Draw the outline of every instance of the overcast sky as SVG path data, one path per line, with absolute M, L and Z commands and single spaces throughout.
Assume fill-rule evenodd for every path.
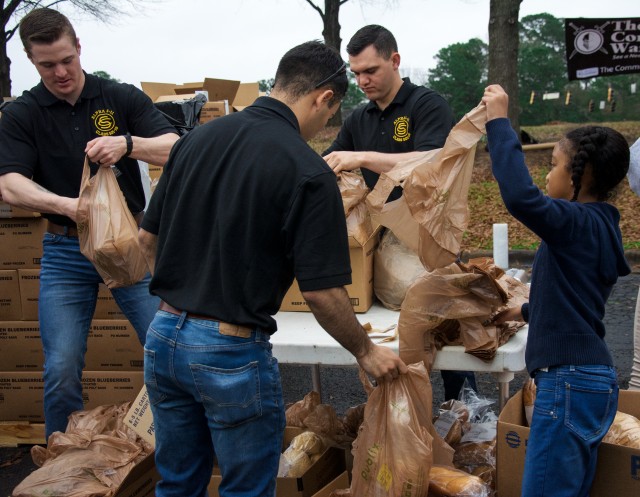
M 139 86 L 141 81 L 180 83 L 201 81 L 206 77 L 232 79 L 249 82 L 273 77 L 280 57 L 290 48 L 305 41 L 322 38 L 322 22 L 318 13 L 304 0 L 151 0 L 146 3 L 145 11 L 116 19 L 109 25 L 79 17 L 64 4 L 63 11 L 71 18 L 82 46 L 81 62 L 87 72 L 102 70 L 121 80 Z M 488 42 L 489 0 L 350 0 L 340 8 L 340 17 L 343 58 L 348 58 L 344 49 L 353 32 L 367 24 L 381 24 L 393 32 L 398 42 L 402 69 L 418 78 L 435 65 L 434 57 L 441 48 L 476 37 Z M 593 18 L 640 17 L 640 3 L 636 0 L 522 0 L 519 17 L 546 12 L 559 18 L 584 17 Z M 36 84 L 39 80 L 36 69 L 27 61 L 17 33 L 9 42 L 9 56 L 11 60 L 12 93 L 16 95 Z M 324 8 L 324 0 L 314 1 Z

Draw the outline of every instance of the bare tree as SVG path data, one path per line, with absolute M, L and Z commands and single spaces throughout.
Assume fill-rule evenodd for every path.
M 8 43 L 17 31 L 19 26 L 19 20 L 34 8 L 45 7 L 57 8 L 60 4 L 69 4 L 78 11 L 105 22 L 115 17 L 127 14 L 124 5 L 135 7 L 137 3 L 132 0 L 3 0 L 0 12 L 0 21 L 3 29 L 3 33 L 0 39 L 0 96 L 11 96 L 10 61 L 7 50 Z
M 519 41 L 519 8 L 522 0 L 490 0 L 489 34 L 488 79 L 489 83 L 499 83 L 509 95 L 509 117 L 515 130 L 519 135 L 518 79 L 517 72 Z
M 324 10 L 311 0 L 305 0 L 313 9 L 317 11 L 321 18 L 323 23 L 323 29 L 322 34 L 326 45 L 333 48 L 340 54 L 341 46 L 339 15 L 340 6 L 350 0 L 324 0 Z M 330 120 L 328 123 L 329 126 L 340 126 L 342 123 L 342 117 L 340 109 Z

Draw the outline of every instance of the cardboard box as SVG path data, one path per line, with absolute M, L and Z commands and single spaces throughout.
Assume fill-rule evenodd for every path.
M 211 78 L 206 78 L 201 82 L 186 83 L 181 85 L 170 83 L 141 82 L 142 90 L 150 97 L 153 102 L 162 102 L 193 98 L 198 93 L 206 93 L 208 102 L 201 110 L 200 119 L 201 124 L 234 111 L 240 111 L 254 102 L 260 95 L 258 82 L 246 83 L 240 83 L 240 81 Z
M 365 312 L 371 307 L 374 298 L 373 289 L 373 256 L 379 240 L 378 234 L 381 228 L 377 228 L 374 232 L 363 246 L 352 237 L 349 237 L 350 260 L 352 271 L 352 284 L 345 287 L 351 300 L 352 305 L 355 312 Z M 310 312 L 309 307 L 302 297 L 297 281 L 294 280 L 292 285 L 285 295 L 279 311 L 293 311 Z
M 526 447 L 530 429 L 524 426 L 526 422 L 522 401 L 522 391 L 518 391 L 506 404 L 499 416 L 497 431 L 497 491 L 500 497 L 520 497 Z M 640 449 L 633 449 L 626 447 L 604 443 L 599 446 L 596 473 L 589 497 L 637 497 L 640 493 Z M 640 418 L 640 392 L 620 390 L 618 410 Z
M 105 284 L 100 283 L 97 297 L 96 308 L 94 314 L 94 319 L 126 319 L 126 317 L 117 304 L 111 292 Z
M 144 353 L 136 332 L 132 324 L 127 320 L 102 320 L 94 319 L 91 323 L 87 343 L 87 351 L 85 355 L 86 370 L 107 371 L 142 371 L 144 364 Z
M 44 386 L 41 371 L 34 372 L 0 372 L 0 421 L 21 421 L 44 422 L 43 398 Z M 85 409 L 90 409 L 102 405 L 123 403 L 132 401 L 144 383 L 143 372 L 117 372 L 83 371 L 83 389 L 82 396 Z
M 2 321 L 0 324 L 0 371 L 41 371 L 44 364 L 44 357 L 41 340 L 39 322 L 37 321 Z
M 18 272 L 19 277 L 20 295 L 23 320 L 38 320 L 39 283 L 40 281 L 40 269 L 19 269 Z
M 22 319 L 22 314 L 20 294 L 18 270 L 0 270 L 0 320 L 6 321 Z
M 144 459 L 131 469 L 131 470 L 114 493 L 114 497 L 155 497 L 155 485 L 160 480 L 160 476 L 155 467 L 154 453 L 151 453 Z
M 341 486 L 344 481 L 345 467 L 343 451 L 334 447 L 329 447 L 322 455 L 300 478 L 284 477 L 278 477 L 276 481 L 276 497 L 322 497 L 331 493 L 325 488 L 336 479 L 343 478 L 336 483 Z M 219 469 L 216 465 L 208 489 L 210 496 L 219 497 L 218 489 L 222 478 L 219 473 Z M 287 448 L 294 437 L 303 431 L 299 428 L 285 427 L 283 450 Z M 346 487 L 335 487 L 345 489 L 348 485 L 348 477 Z
M 142 346 L 132 325 L 127 320 L 93 320 L 91 324 L 87 344 L 87 351 L 85 355 L 85 370 L 90 371 L 142 371 L 144 355 Z M 39 322 L 35 321 L 1 321 L 0 326 L 0 371 L 42 371 L 44 361 Z
M 330 497 L 333 491 L 336 490 L 349 488 L 350 485 L 348 473 L 349 472 L 345 471 L 312 496 L 313 497 Z
M 0 218 L 23 218 L 40 217 L 41 215 L 39 212 L 29 211 L 12 206 L 0 200 Z
M 26 218 L 16 219 L 12 218 L 0 220 L 0 269 L 30 269 L 39 268 L 42 255 L 42 241 L 46 226 L 46 221 L 42 218 Z

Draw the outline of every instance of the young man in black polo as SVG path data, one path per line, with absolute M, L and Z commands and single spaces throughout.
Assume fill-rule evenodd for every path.
M 85 73 L 80 64 L 80 43 L 69 20 L 56 10 L 44 8 L 31 11 L 20 22 L 20 34 L 25 51 L 41 77 L 41 83 L 4 108 L 0 122 L 0 192 L 5 202 L 27 210 L 41 212 L 47 220 L 47 232 L 44 236 L 40 278 L 39 310 L 40 330 L 44 352 L 44 403 L 46 436 L 66 428 L 68 415 L 83 408 L 81 377 L 90 323 L 95 309 L 99 282 L 103 281 L 94 267 L 80 252 L 75 220 L 85 153 L 91 161 L 104 167 L 113 166 L 130 211 L 141 219 L 145 201 L 137 159 L 163 165 L 177 137 L 174 130 L 143 93 L 132 86 L 107 81 Z M 158 307 L 158 299 L 148 294 L 148 277 L 134 286 L 112 290 L 115 300 L 135 328 L 143 345 L 147 327 Z
M 389 171 L 397 162 L 417 156 L 420 152 L 441 148 L 455 123 L 452 111 L 443 97 L 426 87 L 413 84 L 408 78 L 400 78 L 399 67 L 401 59 L 394 35 L 384 27 L 377 25 L 368 25 L 357 31 L 346 46 L 351 70 L 355 75 L 358 86 L 363 90 L 370 101 L 354 110 L 346 119 L 334 142 L 322 155 L 335 173 L 360 169 L 368 187 L 373 190 L 381 173 Z M 466 378 L 472 388 L 477 389 L 473 372 L 442 371 L 446 399 L 457 398 Z M 398 187 L 392 191 L 389 201 L 399 198 L 403 191 Z
M 285 421 L 283 401 L 277 362 L 272 356 L 268 337 L 278 329 L 273 317 L 295 276 L 306 301 L 322 327 L 355 356 L 364 370 L 380 380 L 392 380 L 408 368 L 390 348 L 373 344 L 357 320 L 344 286 L 351 282 L 346 222 L 335 174 L 307 144 L 337 110 L 347 88 L 346 66 L 337 53 L 319 42 L 309 42 L 291 49 L 280 61 L 270 97 L 262 97 L 245 110 L 200 126 L 181 139 L 174 149 L 144 217 L 139 240 L 154 266 L 150 290 L 163 301 L 148 331 L 145 352 L 145 379 L 154 418 L 156 442 L 156 465 L 162 478 L 155 489 L 157 497 L 205 496 L 215 454 L 221 470 L 220 497 L 273 496 Z

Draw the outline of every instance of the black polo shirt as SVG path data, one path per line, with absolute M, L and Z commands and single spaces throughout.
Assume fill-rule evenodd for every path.
M 193 130 L 175 145 L 144 217 L 142 228 L 158 236 L 155 272 L 150 284 L 150 291 L 175 307 L 236 324 L 260 328 L 269 334 L 277 329 L 272 316 L 277 312 L 295 274 L 302 292 L 337 287 L 352 283 L 345 216 L 335 175 L 322 158 L 309 147 L 301 136 L 296 117 L 286 105 L 270 97 L 261 97 L 251 106 L 240 112 L 214 120 Z
M 423 86 L 418 86 L 410 82 L 409 78 L 404 78 L 402 85 L 391 103 L 382 111 L 373 100 L 356 108 L 345 120 L 338 135 L 332 144 L 322 155 L 325 155 L 333 151 L 372 151 L 386 153 L 402 153 L 416 151 L 425 151 L 441 148 L 444 144 L 449 133 L 455 123 L 453 114 L 446 100 L 436 92 Z M 362 167 L 362 173 L 368 188 L 373 189 L 379 177 L 377 173 Z M 397 198 L 400 192 L 395 192 L 390 199 Z
M 11 172 L 20 173 L 55 194 L 73 198 L 78 197 L 84 161 L 86 143 L 100 136 L 125 135 L 128 131 L 132 136 L 153 137 L 176 131 L 154 106 L 151 101 L 143 92 L 131 85 L 118 83 L 85 74 L 85 84 L 78 100 L 74 106 L 56 97 L 41 83 L 28 91 L 4 109 L 0 121 L 0 175 Z M 123 158 L 117 163 L 115 172 L 130 209 L 134 214 L 143 210 L 146 203 L 137 160 L 130 158 Z M 70 226 L 74 224 L 68 217 L 51 214 L 42 214 L 48 219 L 58 224 Z

